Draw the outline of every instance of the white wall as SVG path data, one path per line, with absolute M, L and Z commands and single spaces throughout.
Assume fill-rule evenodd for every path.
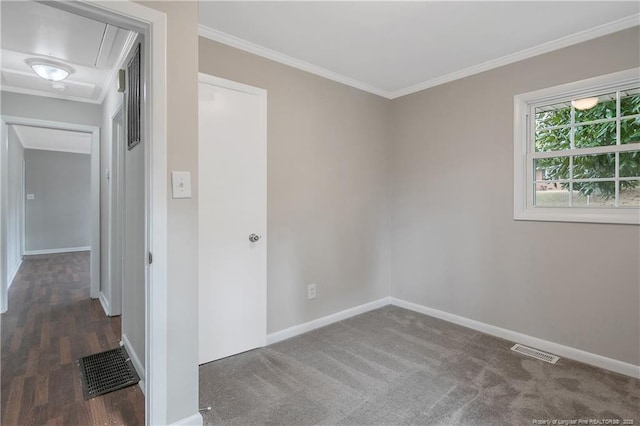
M 509 65 L 393 100 L 393 130 L 391 171 L 392 295 L 398 298 L 485 323 L 640 366 L 640 226 L 520 221 L 513 220 L 513 97 L 517 94 L 640 66 L 640 33 L 637 27 Z
M 24 249 L 23 244 L 24 222 L 24 148 L 13 126 L 8 125 L 8 193 L 7 216 L 7 278 L 8 286 L 10 287 L 14 277 L 17 272 L 21 262 Z

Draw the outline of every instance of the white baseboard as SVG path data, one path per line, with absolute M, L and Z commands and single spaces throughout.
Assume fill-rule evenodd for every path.
M 128 353 L 135 368 L 141 380 L 140 384 L 140 388 L 144 391 L 145 371 L 143 364 L 140 361 L 140 359 L 135 351 L 132 346 L 131 343 L 125 334 L 123 334 L 121 343 L 125 348 Z
M 197 413 L 185 418 L 184 418 L 170 424 L 177 426 L 202 426 L 203 424 L 203 418 L 201 414 Z
M 108 316 L 112 316 L 111 314 L 111 310 L 110 305 L 103 292 L 101 291 L 98 298 L 107 317 Z
M 390 303 L 397 306 L 453 323 L 514 342 L 519 343 L 552 353 L 564 357 L 622 374 L 636 378 L 640 378 L 640 366 L 606 357 L 575 348 L 552 342 L 474 320 L 414 303 L 391 297 Z
M 375 309 L 391 304 L 389 296 L 381 299 L 351 308 L 323 317 L 267 335 L 267 345 L 291 338 L 296 336 L 313 330 Z
M 21 257 L 10 274 L 9 275 L 7 285 L 7 289 L 10 288 L 22 264 L 23 260 L 23 258 Z
M 85 247 L 78 247 L 62 248 L 56 249 L 34 250 L 26 250 L 24 254 L 27 255 L 37 255 L 50 254 L 67 253 L 71 252 L 90 251 L 92 246 L 87 246 Z

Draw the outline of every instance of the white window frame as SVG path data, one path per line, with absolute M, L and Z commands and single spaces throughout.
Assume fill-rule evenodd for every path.
M 570 151 L 536 152 L 533 138 L 535 122 L 534 108 L 538 106 L 587 97 L 628 86 L 640 86 L 640 67 L 624 71 L 521 94 L 514 96 L 514 220 L 605 223 L 630 224 L 640 224 L 640 207 L 608 208 L 576 207 L 535 207 L 534 202 L 534 187 L 535 177 L 534 160 L 538 158 L 609 153 L 613 150 L 620 152 L 640 150 L 640 142 L 621 145 L 619 139 L 617 145 L 599 147 L 574 149 Z M 619 179 L 617 167 L 615 179 Z M 620 121 L 618 116 L 618 127 Z

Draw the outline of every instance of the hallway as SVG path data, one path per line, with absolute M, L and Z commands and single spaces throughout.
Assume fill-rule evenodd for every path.
M 121 332 L 120 317 L 106 317 L 98 300 L 89 299 L 89 251 L 48 255 L 26 256 L 9 292 L 9 311 L 2 315 L 1 380 L 2 424 L 7 426 L 20 424 L 81 425 L 110 424 L 144 425 L 144 396 L 139 387 L 134 386 L 99 397 L 84 402 L 77 364 L 78 358 L 118 346 Z

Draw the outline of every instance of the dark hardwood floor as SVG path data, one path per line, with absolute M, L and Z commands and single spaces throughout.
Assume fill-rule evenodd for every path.
M 144 425 L 144 396 L 137 385 L 84 401 L 76 360 L 83 356 L 117 347 L 120 339 L 120 317 L 106 317 L 99 301 L 89 299 L 89 252 L 35 256 L 26 256 L 9 292 L 9 309 L 1 318 L 1 422 L 2 426 L 19 425 Z

